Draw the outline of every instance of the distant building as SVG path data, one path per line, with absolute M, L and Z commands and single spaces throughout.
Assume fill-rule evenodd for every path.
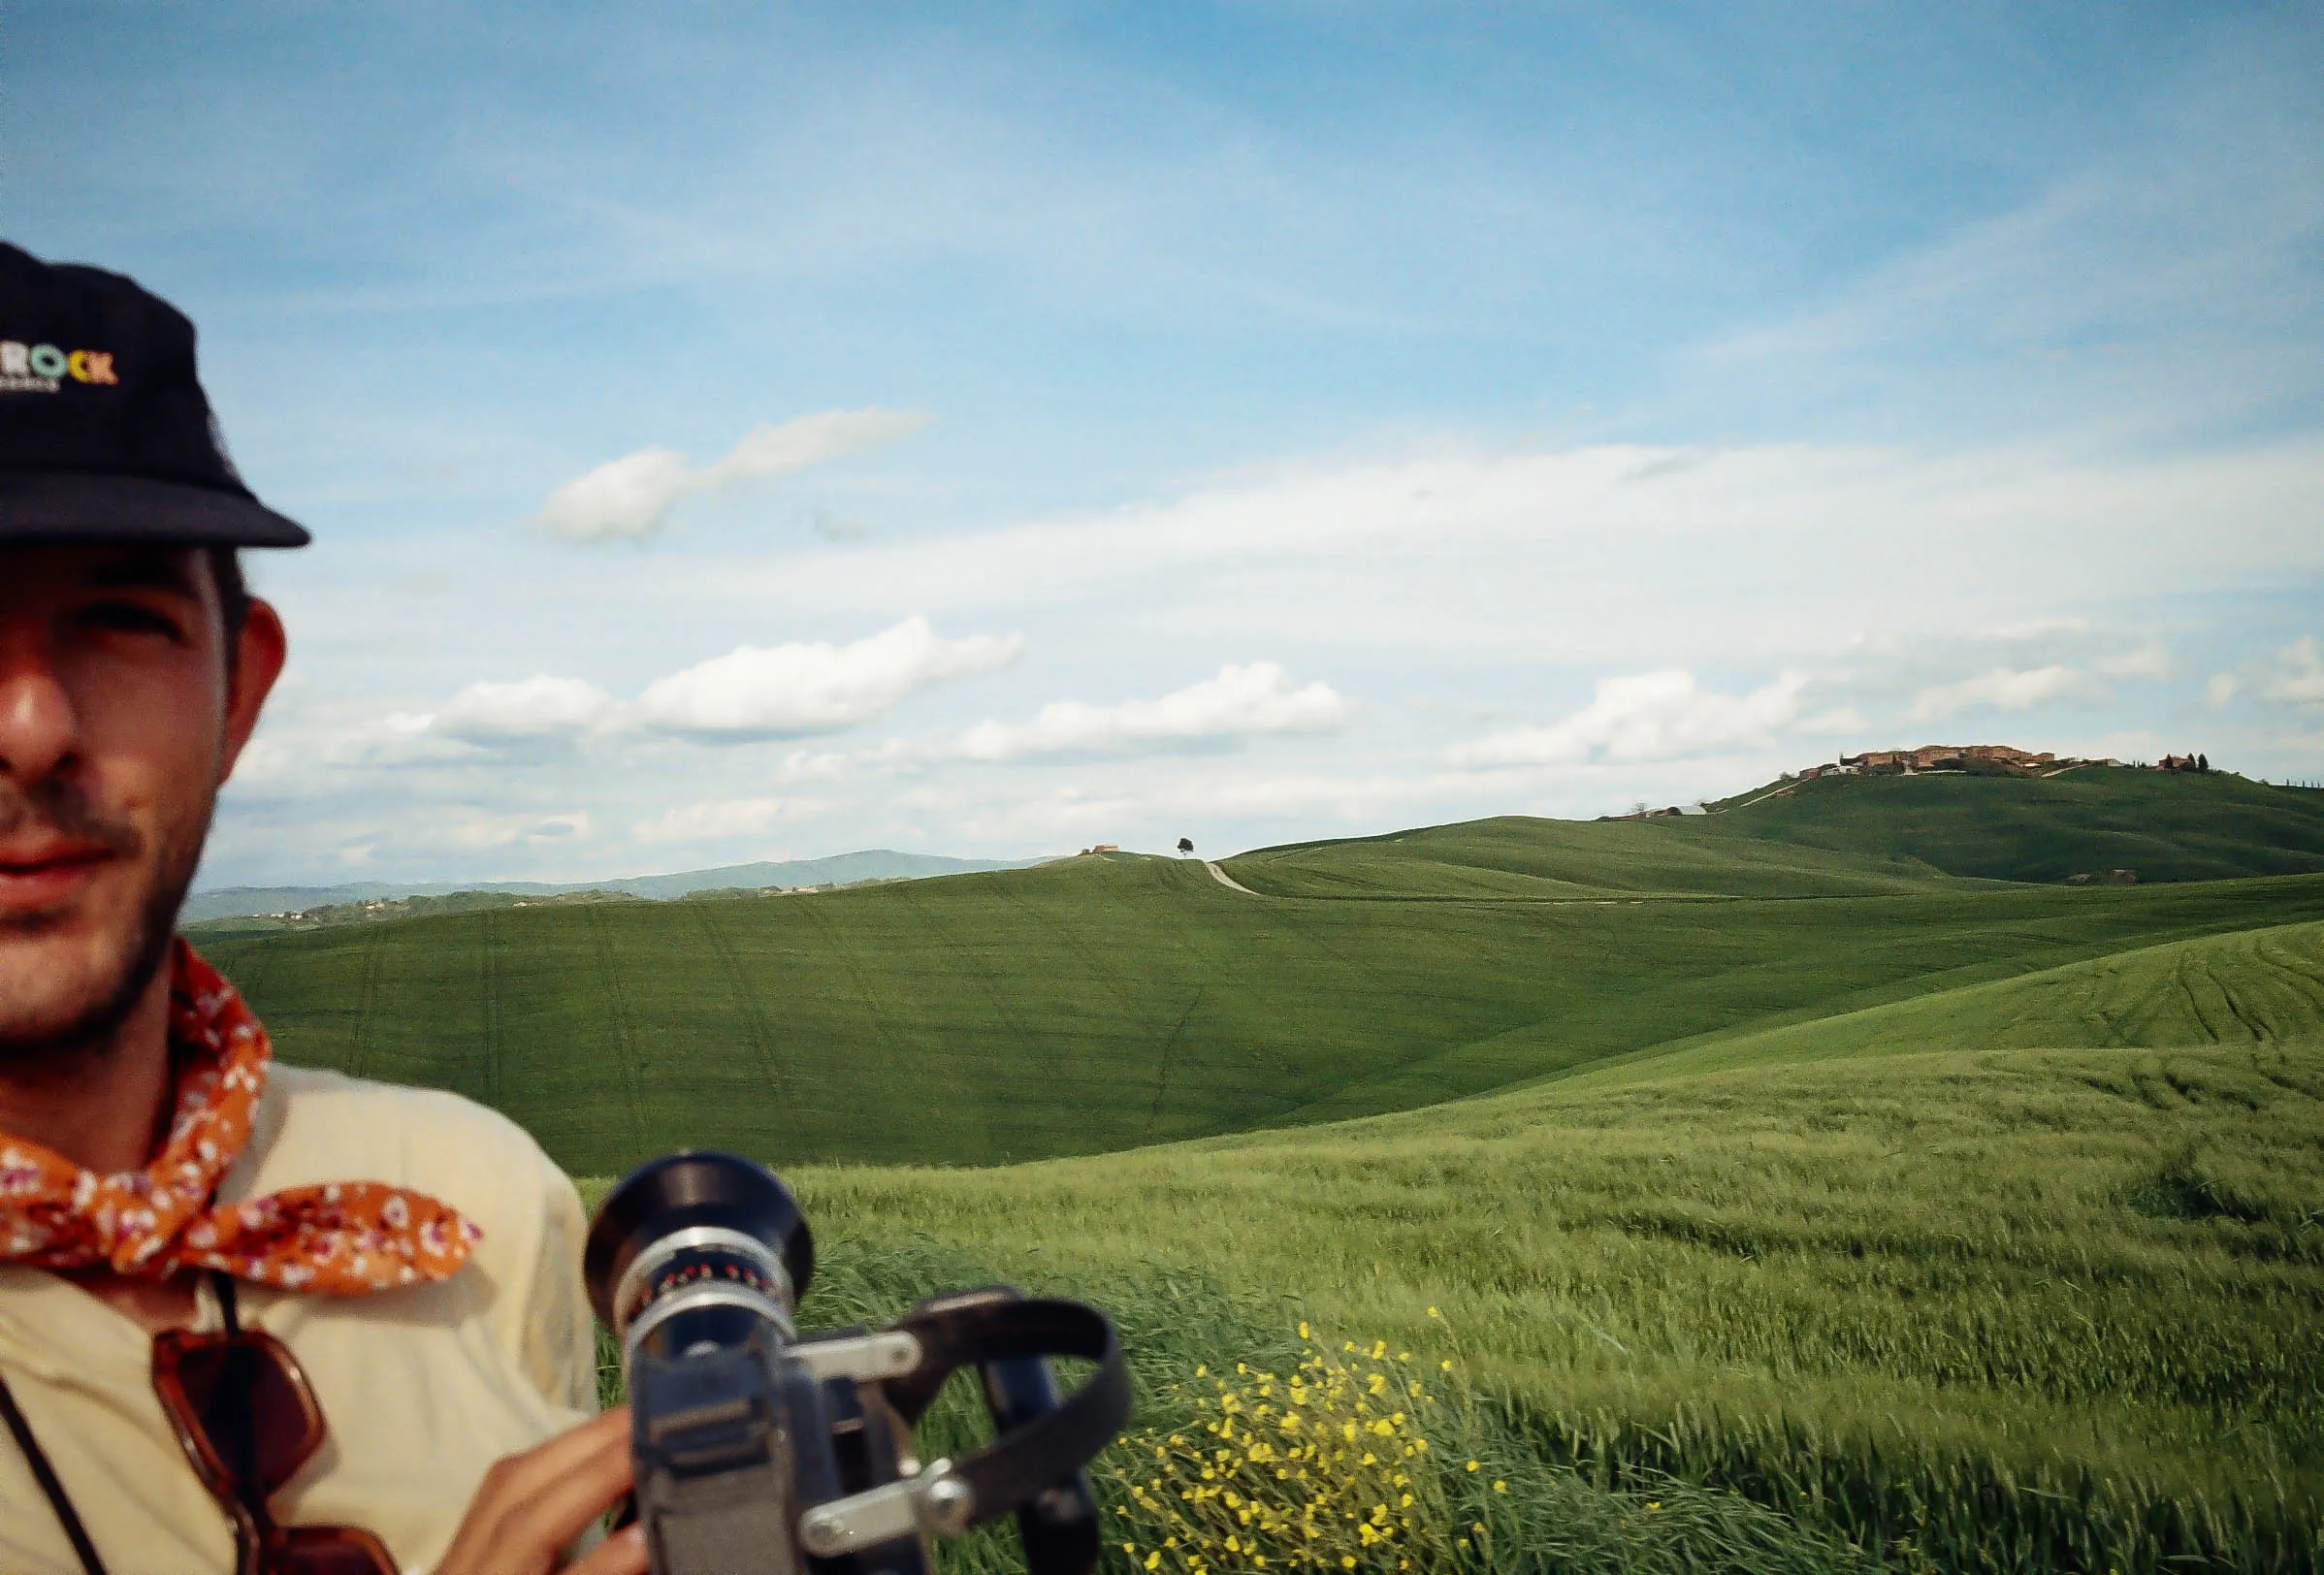
M 2062 760 L 2051 752 L 2030 752 L 2004 745 L 1926 745 L 1908 750 L 1869 751 L 1857 755 L 1843 755 L 1835 766 L 1823 767 L 1820 774 L 1836 775 L 1966 771 L 2018 775 L 2038 774 L 2061 765 L 2092 762 Z

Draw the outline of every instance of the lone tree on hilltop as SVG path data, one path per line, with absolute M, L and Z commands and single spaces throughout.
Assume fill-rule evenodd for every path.
M 1178 844 L 1178 850 L 1181 855 L 1190 855 L 1194 850 L 1194 846 L 1190 838 L 1181 836 Z
M 2196 757 L 2196 764 L 2198 772 L 2207 773 L 2211 770 L 2207 755 L 2199 753 Z

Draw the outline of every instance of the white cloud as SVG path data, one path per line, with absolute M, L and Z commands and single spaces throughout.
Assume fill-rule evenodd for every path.
M 2206 703 L 2214 708 L 2223 707 L 2230 703 L 2240 688 L 2239 678 L 2231 673 L 2218 673 L 2211 676 L 2206 688 Z
M 854 644 L 791 643 L 771 648 L 746 647 L 653 682 L 626 714 L 637 726 L 706 739 L 768 738 L 838 730 L 885 714 L 910 693 L 935 683 L 989 671 L 1014 659 L 1024 644 L 1018 635 L 943 639 L 923 618 L 914 617 Z
M 2082 635 L 2091 632 L 2090 620 L 2078 616 L 2044 616 L 1980 631 L 1983 638 L 2004 642 L 2020 642 L 2044 640 L 2063 636 Z
M 695 843 L 764 834 L 791 810 L 785 800 L 764 796 L 705 801 L 674 807 L 658 817 L 632 826 L 632 835 L 639 841 L 649 843 Z
M 2043 448 L 1925 452 L 1796 446 L 1722 447 L 1650 479 L 1628 479 L 1671 449 L 1492 450 L 1448 442 L 1380 459 L 1285 464 L 1172 497 L 1076 516 L 826 547 L 808 534 L 746 554 L 585 555 L 509 533 L 483 543 L 456 589 L 403 594 L 410 547 L 356 543 L 328 584 L 282 573 L 268 585 L 300 630 L 302 708 L 281 691 L 230 792 L 210 880 L 274 879 L 375 845 L 377 867 L 413 876 L 584 876 L 648 865 L 599 854 L 679 804 L 810 793 L 828 800 L 812 852 L 883 845 L 1007 856 L 1188 830 L 1207 846 L 1308 836 L 1307 817 L 1351 829 L 1515 811 L 1569 815 L 1721 793 L 1847 740 L 1808 736 L 1845 699 L 1888 745 L 1921 689 L 1995 668 L 2095 670 L 2100 655 L 2140 645 L 2166 623 L 2200 638 L 2233 627 L 2213 667 L 2239 675 L 2238 703 L 2299 689 L 2298 659 L 2270 664 L 2255 586 L 2312 597 L 2324 552 L 2312 512 L 2324 445 L 2308 438 L 2213 454 L 2111 457 Z M 1360 726 L 1280 739 L 1250 755 L 1032 754 L 978 771 L 882 772 L 879 747 L 823 742 L 675 755 L 629 702 L 663 665 L 618 684 L 609 677 L 654 647 L 706 656 L 778 643 L 768 628 L 887 630 L 910 613 L 955 633 L 1024 631 L 1044 665 L 978 683 L 974 709 L 912 730 L 932 746 L 983 716 L 1029 724 L 1053 697 L 1158 696 L 1263 639 L 1300 686 L 1318 674 L 1364 700 Z M 1501 723 L 1440 730 L 1458 715 L 1558 719 L 1511 709 L 1543 675 L 1672 671 L 1818 674 L 1766 753 L 1625 762 L 1606 750 L 1536 778 L 1448 768 L 1437 750 Z M 593 746 L 585 776 L 539 748 L 485 748 L 434 725 L 471 678 L 585 677 L 615 694 L 615 709 L 578 735 Z M 453 805 L 536 817 L 587 804 L 598 835 L 510 844 L 474 859 L 442 852 Z M 1049 676 L 1099 659 L 1117 687 L 1098 691 Z M 1049 791 L 1071 786 L 1086 820 L 1044 820 Z M 2292 771 L 2296 757 L 2243 753 L 2239 769 Z M 2052 715 L 2097 729 L 2126 720 L 2060 705 Z M 384 720 L 383 675 L 405 715 Z M 2079 751 L 2084 739 L 2017 740 Z M 2021 644 L 1979 644 L 2004 627 Z
M 652 682 L 637 699 L 624 704 L 588 681 L 539 674 L 515 682 L 472 682 L 433 711 L 398 711 L 353 719 L 339 715 L 282 716 L 245 751 L 236 778 L 242 791 L 330 791 L 347 770 L 422 767 L 456 768 L 487 759 L 477 751 L 518 751 L 545 740 L 662 732 L 713 741 L 831 732 L 878 717 L 917 689 L 987 670 L 1011 660 L 1024 644 L 1017 634 L 944 639 L 923 619 L 914 618 L 849 645 L 794 643 L 764 650 L 747 646 Z M 843 755 L 797 751 L 789 755 L 774 777 L 778 785 L 830 779 L 846 764 Z
M 1772 666 L 1817 663 L 1866 635 L 1937 636 L 2021 624 L 2020 636 L 2072 634 L 2076 621 L 2053 617 L 2062 586 L 2083 602 L 2227 590 L 2324 572 L 2324 534 L 2313 530 L 2312 498 L 2324 467 L 2324 443 L 2308 437 L 2251 451 L 2107 461 L 2031 447 L 1931 455 L 1897 449 L 1771 445 L 1722 449 L 1681 471 L 1638 481 L 1635 471 L 1679 450 L 1623 445 L 1507 452 L 1446 446 L 1377 462 L 1289 464 L 1160 501 L 995 528 L 755 557 L 666 557 L 629 567 L 629 584 L 665 606 L 885 614 L 901 604 L 933 616 L 1107 617 L 1134 607 L 1138 629 L 1182 644 L 1264 627 L 1281 646 L 1496 663 L 1574 662 L 1639 670 L 1759 659 Z
M 1349 703 L 1321 680 L 1298 688 L 1279 663 L 1263 662 L 1224 665 L 1216 676 L 1152 700 L 1133 700 L 1106 707 L 1066 700 L 1046 705 L 1029 723 L 983 722 L 938 752 L 977 760 L 1001 761 L 1038 755 L 1131 753 L 1157 748 L 1272 734 L 1322 732 L 1339 726 L 1350 713 Z
M 875 408 L 823 412 L 780 424 L 761 424 L 743 437 L 724 458 L 701 469 L 693 468 L 685 453 L 661 446 L 645 448 L 599 466 L 559 487 L 547 498 L 536 519 L 553 534 L 568 541 L 590 544 L 646 537 L 660 529 L 671 507 L 686 497 L 722 490 L 752 480 L 785 474 L 871 448 L 917 431 L 927 419 L 921 413 Z
M 1864 730 L 1867 724 L 1855 706 L 1842 706 L 1803 719 L 1797 725 L 1797 730 L 1806 734 L 1818 736 L 1835 736 L 1856 734 Z
M 2087 676 L 2062 664 L 2031 669 L 1999 668 L 1953 684 L 1923 689 L 1917 697 L 1911 714 L 1914 721 L 1938 721 L 1973 709 L 2025 710 L 2055 699 L 2094 693 L 2095 686 Z
M 704 486 L 682 452 L 665 448 L 647 448 L 606 463 L 560 486 L 548 497 L 536 518 L 551 533 L 568 541 L 590 543 L 643 537 L 658 530 L 674 502 Z
M 2305 705 L 2324 703 L 2324 646 L 2312 635 L 2306 635 L 2276 653 L 2273 665 L 2259 683 L 2258 691 L 2263 698 L 2280 703 Z
M 419 721 L 434 731 L 466 741 L 486 744 L 509 743 L 578 734 L 603 723 L 614 709 L 614 700 L 601 690 L 582 680 L 536 675 L 517 682 L 477 682 L 463 689 L 439 711 Z
M 920 412 L 875 408 L 822 412 L 780 424 L 764 423 L 753 429 L 723 459 L 702 473 L 705 487 L 724 487 L 739 481 L 791 473 L 815 464 L 846 457 L 907 436 L 926 425 L 927 416 Z
M 2165 679 L 2173 676 L 2176 669 L 2167 648 L 2159 639 L 2135 649 L 2100 658 L 2091 663 L 2097 671 L 2108 676 L 2126 678 Z
M 836 753 L 820 753 L 800 749 L 788 755 L 774 777 L 779 785 L 835 779 L 843 773 L 848 762 L 846 755 Z
M 527 843 L 584 838 L 591 832 L 591 816 L 581 811 L 543 816 L 529 814 L 489 814 L 468 810 L 453 810 L 444 820 L 440 835 L 450 846 L 468 852 L 495 850 Z
M 1484 768 L 1575 764 L 1597 755 L 1615 761 L 1664 760 L 1744 747 L 1763 747 L 1796 721 L 1807 675 L 1793 671 L 1744 696 L 1703 691 L 1690 671 L 1666 671 L 1599 680 L 1591 705 L 1552 725 L 1510 728 L 1454 748 L 1448 757 L 1458 767 Z

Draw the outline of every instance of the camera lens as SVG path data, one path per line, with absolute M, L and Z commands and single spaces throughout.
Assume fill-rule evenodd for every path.
M 735 1345 L 754 1322 L 772 1322 L 789 1338 L 791 1314 L 812 1274 L 813 1239 L 790 1190 L 768 1169 L 737 1156 L 714 1152 L 683 1152 L 648 1163 L 623 1179 L 601 1205 L 586 1244 L 584 1270 L 593 1307 L 630 1353 L 645 1347 L 673 1358 L 703 1345 Z

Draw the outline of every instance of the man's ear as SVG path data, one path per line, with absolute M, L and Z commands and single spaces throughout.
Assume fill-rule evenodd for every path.
M 287 637 L 281 619 L 269 602 L 252 598 L 237 638 L 237 650 L 229 674 L 224 746 L 219 775 L 220 785 L 229 778 L 256 724 L 266 699 L 280 673 L 287 656 Z

